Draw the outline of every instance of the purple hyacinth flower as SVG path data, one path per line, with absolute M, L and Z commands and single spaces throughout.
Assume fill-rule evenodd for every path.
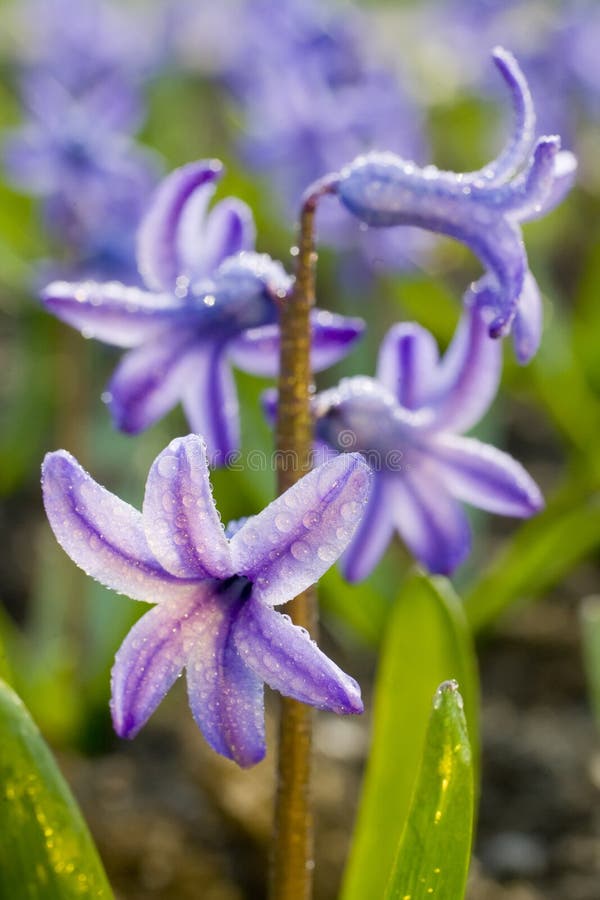
M 164 54 L 164 40 L 161 34 L 163 14 L 151 5 L 145 5 L 142 18 L 141 11 L 126 4 L 103 0 L 77 0 L 76 4 L 69 0 L 24 0 L 15 11 L 17 31 L 21 31 L 20 62 L 34 69 L 47 79 L 61 84 L 74 96 L 80 97 L 108 79 L 118 83 L 121 96 L 133 100 L 141 82 L 155 69 Z
M 540 138 L 532 149 L 535 123 L 534 108 L 526 81 L 513 56 L 502 48 L 496 48 L 493 58 L 511 93 L 516 119 L 515 133 L 497 159 L 479 171 L 461 174 L 437 170 L 433 165 L 423 169 L 391 153 L 373 153 L 359 158 L 342 170 L 336 190 L 342 203 L 361 220 L 373 226 L 411 225 L 452 237 L 466 244 L 480 258 L 486 273 L 472 288 L 471 299 L 486 312 L 491 337 L 499 337 L 509 333 L 516 317 L 523 316 L 528 320 L 517 330 L 516 349 L 519 361 L 526 361 L 529 352 L 520 341 L 520 332 L 530 333 L 539 317 L 539 303 L 536 299 L 519 225 L 542 215 L 562 200 L 572 184 L 576 168 L 576 158 L 569 152 L 560 152 L 560 140 L 556 136 Z M 528 303 L 520 307 L 520 299 L 529 284 Z
M 363 709 L 358 685 L 317 648 L 307 632 L 273 609 L 316 582 L 345 549 L 354 532 L 367 501 L 371 480 L 369 469 L 358 454 L 341 456 L 313 471 L 257 515 L 249 519 L 228 539 L 218 516 L 209 482 L 205 443 L 195 434 L 173 441 L 156 459 L 150 471 L 141 513 L 99 486 L 64 449 L 47 455 L 43 467 L 43 495 L 49 522 L 61 546 L 76 564 L 107 587 L 136 599 L 156 604 L 133 628 L 117 653 L 112 675 L 112 717 L 118 735 L 130 739 L 139 732 L 185 667 L 191 709 L 198 726 L 213 749 L 244 767 L 261 761 L 265 752 L 263 683 L 303 703 L 342 714 L 360 713 Z
M 136 433 L 150 426 L 180 401 L 193 431 L 205 435 L 213 464 L 223 464 L 239 444 L 238 404 L 230 365 L 254 374 L 276 376 L 279 364 L 278 308 L 288 297 L 293 283 L 279 262 L 251 251 L 254 244 L 254 225 L 250 208 L 235 198 L 222 199 L 207 215 L 208 204 L 222 169 L 217 161 L 201 161 L 177 169 L 161 183 L 142 223 L 138 237 L 138 265 L 148 291 L 116 284 L 54 282 L 42 293 L 46 308 L 82 333 L 118 347 L 131 348 L 120 363 L 108 387 L 108 401 L 116 426 L 129 433 Z M 363 329 L 363 321 L 316 310 L 312 314 L 312 367 L 316 371 L 331 365 L 346 354 Z
M 70 252 L 71 271 L 79 267 L 89 276 L 136 278 L 133 236 L 145 207 L 158 179 L 159 166 L 157 157 L 134 141 L 127 131 L 133 127 L 130 105 L 113 85 L 105 82 L 86 95 L 85 99 L 74 99 L 58 81 L 31 75 L 26 82 L 26 97 L 30 118 L 23 126 L 9 133 L 3 148 L 4 161 L 10 179 L 19 189 L 42 197 L 44 218 L 53 237 L 60 239 Z
M 316 420 L 317 449 L 328 454 L 348 451 L 361 452 L 374 471 L 374 486 L 364 517 L 341 565 L 348 581 L 359 581 L 368 575 L 377 564 L 394 533 L 398 532 L 415 557 L 432 572 L 449 574 L 465 559 L 470 549 L 470 527 L 461 502 L 501 515 L 529 517 L 544 505 L 540 491 L 521 465 L 507 454 L 462 433 L 473 427 L 487 410 L 497 390 L 501 368 L 501 343 L 491 340 L 477 305 L 466 309 L 444 358 L 439 358 L 437 345 L 429 332 L 413 322 L 392 326 L 381 346 L 376 378 L 352 377 L 317 395 L 312 403 Z

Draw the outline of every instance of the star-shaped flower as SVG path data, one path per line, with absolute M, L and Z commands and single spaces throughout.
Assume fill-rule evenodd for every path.
M 192 429 L 206 437 L 212 464 L 222 464 L 239 444 L 238 404 L 230 364 L 256 375 L 276 376 L 279 365 L 278 307 L 287 300 L 293 283 L 279 262 L 251 250 L 254 244 L 254 226 L 250 209 L 241 201 L 231 198 L 220 201 L 207 216 L 208 204 L 222 169 L 217 161 L 200 161 L 175 171 L 162 182 L 142 223 L 138 243 L 138 263 L 148 291 L 112 284 L 54 282 L 43 293 L 44 304 L 57 316 L 89 336 L 117 346 L 132 348 L 121 361 L 108 387 L 108 402 L 116 425 L 126 432 L 136 433 L 148 427 L 181 401 Z M 363 330 L 363 322 L 316 309 L 312 315 L 312 367 L 317 372 L 343 357 Z
M 460 501 L 498 514 L 528 518 L 544 505 L 540 491 L 521 465 L 505 453 L 474 438 L 461 436 L 478 422 L 495 396 L 501 372 L 501 344 L 491 339 L 477 306 L 466 309 L 453 340 L 441 360 L 432 334 L 414 322 L 394 325 L 385 338 L 380 349 L 376 378 L 359 376 L 343 380 L 338 386 L 318 394 L 313 401 L 316 429 L 318 458 L 345 451 L 361 452 L 375 474 L 367 509 L 354 538 L 342 560 L 343 575 L 350 581 L 359 581 L 373 571 L 396 530 L 416 558 L 432 572 L 450 574 L 469 554 L 471 539 L 468 520 Z M 267 413 L 271 416 L 276 402 L 273 393 L 266 398 Z
M 114 726 L 120 737 L 134 738 L 185 667 L 190 705 L 197 724 L 213 749 L 245 767 L 257 762 L 265 755 L 263 683 L 304 703 L 343 714 L 362 712 L 359 686 L 319 650 L 308 633 L 274 610 L 318 580 L 347 546 L 363 513 L 371 483 L 370 471 L 358 453 L 340 456 L 313 471 L 257 515 L 249 519 L 228 540 L 218 515 L 210 489 L 205 446 L 202 438 L 192 435 L 173 441 L 156 459 L 150 471 L 141 513 L 97 484 L 65 450 L 48 454 L 43 465 L 43 495 L 49 522 L 61 546 L 84 571 L 110 588 L 136 599 L 157 604 L 133 628 L 118 651 L 112 675 L 112 711 Z
M 360 157 L 341 171 L 336 191 L 343 204 L 363 221 L 373 226 L 411 225 L 452 237 L 466 244 L 480 259 L 486 274 L 473 286 L 472 295 L 488 317 L 490 335 L 495 338 L 509 333 L 514 320 L 516 353 L 521 362 L 527 361 L 537 348 L 541 318 L 537 290 L 529 269 L 519 224 L 542 216 L 563 199 L 573 182 L 576 169 L 576 158 L 569 152 L 560 152 L 560 139 L 555 136 L 539 138 L 532 151 L 535 123 L 535 111 L 526 81 L 513 55 L 498 47 L 492 56 L 511 93 L 516 119 L 514 134 L 498 158 L 479 171 L 461 174 L 439 170 L 433 166 L 422 168 L 391 153 L 373 153 Z

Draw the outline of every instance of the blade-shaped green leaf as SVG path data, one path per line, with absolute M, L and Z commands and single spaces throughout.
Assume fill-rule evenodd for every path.
M 600 546 L 600 495 L 593 495 L 574 501 L 569 497 L 562 497 L 550 506 L 540 515 L 524 524 L 509 544 L 465 598 L 465 611 L 473 630 L 479 630 L 490 624 L 513 603 L 523 599 L 538 596 L 559 580 L 582 559 Z
M 0 897 L 22 900 L 70 900 L 74 898 L 102 898 L 108 900 L 113 896 L 94 844 L 75 801 L 42 737 L 20 700 L 4 682 L 0 682 L 0 867 Z
M 462 701 L 456 681 L 442 683 L 436 694 L 426 737 L 423 759 L 408 818 L 385 894 L 385 900 L 428 900 L 432 897 L 442 900 L 463 900 L 470 859 L 474 814 L 474 787 L 473 766 Z
M 343 900 L 364 900 L 371 897 L 382 897 L 408 813 L 421 761 L 432 697 L 441 682 L 454 678 L 460 683 L 463 691 L 470 738 L 475 757 L 477 753 L 477 686 L 476 663 L 470 635 L 460 602 L 449 583 L 443 578 L 430 578 L 417 572 L 406 580 L 397 598 L 387 627 L 376 684 L 372 745 L 358 815 L 356 830 L 342 893 Z

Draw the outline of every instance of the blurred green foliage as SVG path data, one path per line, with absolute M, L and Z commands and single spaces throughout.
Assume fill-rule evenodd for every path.
M 0 897 L 24 900 L 72 900 L 84 897 L 110 900 L 113 896 L 101 863 L 82 816 L 58 767 L 26 709 L 11 689 L 0 680 L 0 730 L 2 734 L 2 749 L 0 756 Z

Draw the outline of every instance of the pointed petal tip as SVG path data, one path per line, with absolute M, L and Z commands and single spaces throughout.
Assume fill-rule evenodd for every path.
M 50 451 L 45 454 L 41 467 L 42 487 L 45 497 L 51 482 L 55 482 L 63 481 L 65 477 L 69 477 L 75 472 L 79 472 L 81 468 L 74 456 L 68 451 L 64 449 L 59 449 L 54 451 Z
M 340 478 L 345 479 L 345 488 L 347 492 L 354 491 L 356 500 L 360 502 L 367 502 L 373 478 L 373 471 L 367 463 L 361 453 L 354 452 L 352 453 L 343 453 L 331 460 L 322 464 L 319 480 L 319 491 L 322 497 L 331 490 L 337 489 Z
M 113 717 L 113 728 L 118 737 L 124 740 L 132 740 L 137 736 L 141 729 L 141 726 L 136 724 L 132 717 L 127 717 L 121 721 L 118 720 Z
M 561 146 L 561 137 L 558 135 L 541 136 L 537 141 L 534 150 L 534 155 L 536 159 L 542 158 L 547 159 L 556 157 L 560 150 Z
M 240 767 L 245 769 L 252 768 L 263 760 L 266 755 L 266 745 L 264 742 L 261 747 L 256 747 L 248 751 L 243 748 L 231 748 L 231 755 L 227 757 Z
M 354 679 L 347 675 L 348 686 L 347 695 L 347 702 L 344 708 L 339 710 L 340 714 L 359 715 L 364 712 L 364 704 L 362 699 L 360 686 Z
M 143 723 L 137 723 L 132 713 L 118 708 L 115 700 L 113 697 L 110 702 L 110 709 L 113 728 L 118 737 L 124 740 L 133 740 L 141 730 Z
M 537 514 L 543 510 L 546 506 L 545 499 L 536 484 L 532 481 L 530 485 L 525 499 L 524 506 L 523 518 L 527 518 Z

